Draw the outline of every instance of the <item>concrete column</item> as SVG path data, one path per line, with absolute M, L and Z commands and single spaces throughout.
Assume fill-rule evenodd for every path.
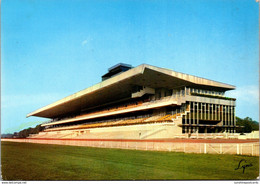
M 199 102 L 197 102 L 197 124 L 199 124 Z
M 236 126 L 236 122 L 235 111 L 235 107 L 233 107 L 233 125 Z M 234 127 L 234 133 L 236 133 L 236 129 Z
M 187 112 L 184 117 L 185 119 L 185 124 L 187 124 Z M 185 104 L 185 109 L 187 106 L 187 104 Z M 185 110 L 186 112 L 186 109 Z
M 226 107 L 227 106 L 223 105 L 223 116 L 225 117 L 223 117 L 225 125 L 227 125 L 226 120 Z M 225 109 L 225 113 L 224 111 Z
M 200 109 L 199 110 L 201 111 L 200 116 L 199 118 L 202 119 L 203 115 L 203 109 L 202 111 L 203 106 L 202 108 L 202 103 L 200 101 Z
M 195 124 L 195 112 L 196 114 L 195 107 L 195 102 L 193 102 L 193 118 L 192 123 Z
M 206 120 L 206 104 L 204 102 L 204 108 L 203 106 L 204 112 L 204 120 Z
M 227 120 L 229 126 L 230 124 L 230 106 L 227 106 Z
M 220 121 L 220 105 L 218 105 L 218 118 Z
M 210 104 L 211 108 L 211 120 L 213 120 L 213 104 Z
M 225 124 L 228 125 L 227 118 L 227 106 L 225 104 Z
M 217 120 L 217 106 L 218 105 L 214 104 L 215 108 L 215 112 L 214 110 L 215 116 L 215 120 Z
M 236 126 L 236 118 L 235 114 L 236 116 L 235 110 L 235 106 L 234 109 L 234 113 L 233 111 L 234 115 L 234 126 Z
M 223 126 L 224 123 L 223 122 L 223 108 L 221 104 L 220 106 L 220 120 Z
M 208 119 L 212 118 L 210 116 L 210 104 L 208 104 Z
M 189 124 L 191 124 L 191 102 L 189 102 L 190 113 L 189 116 Z
M 233 111 L 233 107 L 231 105 L 230 110 L 231 108 L 230 113 L 231 113 L 230 116 L 231 116 L 230 119 L 231 120 L 230 124 L 233 125 L 234 125 L 233 118 L 233 114 L 234 116 Z

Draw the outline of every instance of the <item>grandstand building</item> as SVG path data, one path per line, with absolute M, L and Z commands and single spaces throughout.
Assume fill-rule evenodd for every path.
M 134 68 L 130 65 L 120 63 L 108 69 L 108 73 L 102 76 L 102 82 L 71 95 L 28 114 L 27 117 L 34 116 L 50 118 L 51 120 L 40 125 L 46 128 L 43 131 L 31 137 L 38 138 L 65 138 L 108 139 L 164 139 L 180 137 L 197 137 L 208 135 L 231 135 L 235 133 L 236 124 L 235 119 L 235 99 L 226 97 L 224 95 L 226 91 L 235 89 L 234 86 L 174 71 L 145 64 L 140 65 Z

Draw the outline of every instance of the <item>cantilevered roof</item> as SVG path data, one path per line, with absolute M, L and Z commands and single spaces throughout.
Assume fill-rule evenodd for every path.
M 153 88 L 165 88 L 172 89 L 187 86 L 196 88 L 221 91 L 225 91 L 235 89 L 235 86 L 206 79 L 194 76 L 173 71 L 168 69 L 162 68 L 157 67 L 145 64 L 143 64 L 108 79 L 90 87 L 66 97 L 53 103 L 43 107 L 28 114 L 27 117 L 31 116 L 35 116 L 49 118 L 54 118 L 62 116 L 66 114 L 80 112 L 80 110 L 90 108 L 122 99 L 130 99 L 133 87 L 137 85 L 140 86 L 145 86 Z

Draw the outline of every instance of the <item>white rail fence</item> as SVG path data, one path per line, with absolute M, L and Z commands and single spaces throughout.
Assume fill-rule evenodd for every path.
M 23 142 L 31 143 L 48 144 L 68 145 L 75 146 L 97 147 L 104 148 L 108 148 L 131 149 L 139 150 L 162 151 L 167 151 L 191 153 L 218 154 L 231 154 L 244 155 L 259 156 L 259 142 L 251 143 L 192 143 L 174 142 L 142 141 L 136 141 L 130 140 L 132 141 L 126 140 L 119 141 L 103 140 L 104 141 L 96 140 L 71 140 L 67 139 L 65 140 L 59 139 L 54 140 L 38 139 L 3 139 L 0 141 Z

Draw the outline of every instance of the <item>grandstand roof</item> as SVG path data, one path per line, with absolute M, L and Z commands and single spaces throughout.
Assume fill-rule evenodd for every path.
M 173 89 L 185 86 L 194 87 L 194 88 L 198 87 L 201 89 L 224 91 L 235 89 L 235 86 L 206 79 L 174 71 L 169 69 L 161 68 L 145 64 L 143 64 L 136 67 L 114 76 L 97 84 L 66 97 L 53 103 L 43 107 L 28 114 L 27 117 L 31 116 L 35 116 L 49 118 L 55 118 L 66 114 L 78 112 L 82 109 L 85 109 L 108 103 L 119 100 L 131 98 L 132 88 L 137 85 L 140 86 L 145 86 L 153 88 L 164 88 Z

